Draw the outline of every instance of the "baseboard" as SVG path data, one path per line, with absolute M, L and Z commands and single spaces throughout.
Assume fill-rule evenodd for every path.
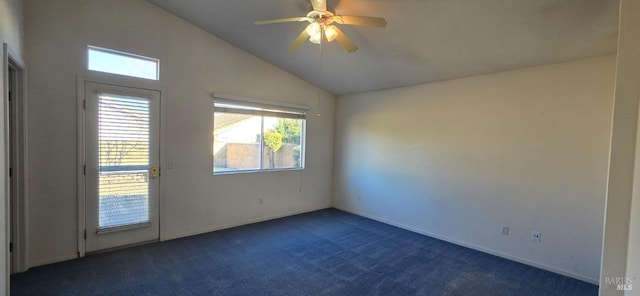
M 220 230 L 241 226 L 261 222 L 281 218 L 301 214 L 321 210 L 331 208 L 331 206 L 326 206 L 328 207 L 314 208 L 301 210 L 282 213 L 274 215 L 268 216 L 242 221 L 222 225 L 198 230 L 190 232 L 178 234 L 179 235 L 167 235 L 167 237 L 162 239 L 162 241 L 170 240 L 202 234 Z
M 555 268 L 550 266 L 532 261 L 505 253 L 489 249 L 476 245 L 449 238 L 445 236 L 439 235 L 391 221 L 383 218 L 347 208 L 333 205 L 333 207 L 337 209 L 374 220 L 410 231 L 458 245 L 496 256 L 520 263 L 545 270 L 565 276 L 587 282 L 592 284 L 599 285 L 599 279 L 594 279 L 572 272 Z

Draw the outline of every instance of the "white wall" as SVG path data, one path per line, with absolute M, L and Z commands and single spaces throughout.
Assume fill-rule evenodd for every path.
M 23 22 L 23 2 L 20 0 L 0 0 L 0 48 L 5 42 L 8 46 L 9 53 L 13 58 L 24 62 L 23 57 L 23 33 L 24 29 Z M 0 295 L 4 293 L 8 294 L 8 272 L 9 260 L 6 248 L 9 233 L 7 228 L 9 224 L 7 212 L 8 206 L 6 194 L 5 173 L 7 167 L 4 157 L 0 157 L 0 189 L 0 267 L 0 291 Z M 0 138 L 3 144 L 0 147 L 0 155 L 5 156 L 6 139 L 5 134 L 6 125 L 4 104 L 0 104 L 0 121 L 3 125 L 0 129 Z M 5 91 L 4 86 L 6 65 L 2 65 L 3 69 L 0 69 L 0 96 L 4 98 Z M 0 54 L 2 53 L 2 49 L 0 49 Z
M 0 43 L 7 43 L 13 52 L 18 58 L 22 59 L 23 37 L 24 32 L 23 7 L 23 0 L 0 0 Z
M 76 98 L 76 74 L 92 77 L 100 76 L 85 72 L 85 51 L 88 44 L 136 53 L 161 59 L 161 82 L 146 85 L 162 90 L 164 135 L 162 149 L 165 165 L 162 171 L 161 235 L 165 240 L 272 217 L 330 207 L 331 198 L 334 109 L 334 97 L 321 91 L 309 84 L 269 64 L 142 0 L 121 0 L 99 1 L 66 0 L 46 1 L 32 0 L 25 3 L 26 31 L 26 55 L 30 62 L 29 136 L 30 174 L 29 218 L 30 262 L 32 266 L 73 258 L 77 253 Z M 312 106 L 307 125 L 307 169 L 302 171 L 216 176 L 212 176 L 212 92 Z M 258 203 L 259 197 L 265 198 L 263 206 Z
M 337 99 L 334 186 L 334 205 L 339 208 L 440 238 L 597 283 L 599 276 L 606 180 L 614 81 L 615 55 L 572 62 L 343 97 Z M 542 243 L 534 243 L 529 239 L 533 230 L 542 232 Z M 500 224 L 508 224 L 511 228 L 509 236 L 499 234 Z
M 637 159 L 640 155 L 638 143 L 638 116 L 640 96 L 640 41 L 638 37 L 640 33 L 640 0 L 621 0 L 617 64 L 615 87 L 615 100 L 613 113 L 611 147 L 605 218 L 600 293 L 602 295 L 638 295 L 640 288 L 640 206 L 640 178 L 640 163 Z M 619 289 L 615 281 L 619 279 L 631 279 L 633 290 L 626 292 Z

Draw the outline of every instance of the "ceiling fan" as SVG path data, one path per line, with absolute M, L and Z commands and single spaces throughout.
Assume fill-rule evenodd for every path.
M 313 10 L 309 12 L 306 16 L 275 19 L 269 20 L 256 21 L 255 24 L 260 25 L 287 22 L 302 22 L 306 21 L 310 23 L 299 35 L 289 48 L 290 51 L 295 51 L 308 39 L 311 43 L 320 44 L 324 35 L 329 42 L 335 40 L 348 52 L 354 52 L 359 48 L 336 26 L 333 23 L 339 24 L 365 26 L 382 27 L 386 27 L 386 21 L 384 18 L 363 16 L 347 16 L 337 15 L 327 10 L 326 0 L 311 0 Z

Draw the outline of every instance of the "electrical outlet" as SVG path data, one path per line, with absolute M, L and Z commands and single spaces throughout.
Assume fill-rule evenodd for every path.
M 263 203 L 263 198 L 259 198 L 259 204 L 262 205 Z
M 541 242 L 541 233 L 536 231 L 533 231 L 531 235 L 531 240 L 535 242 Z
M 501 229 L 500 233 L 503 235 L 509 235 L 509 227 L 510 226 L 502 224 L 504 225 L 501 225 Z

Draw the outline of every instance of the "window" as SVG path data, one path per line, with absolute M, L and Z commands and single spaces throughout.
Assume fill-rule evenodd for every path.
M 93 46 L 88 46 L 88 69 L 90 70 L 128 76 L 154 80 L 159 80 L 159 60 L 152 58 L 142 56 Z
M 289 106 L 270 105 L 252 102 L 224 100 L 217 98 L 214 104 L 214 119 L 213 170 L 214 174 L 224 174 L 244 172 L 283 170 L 300 169 L 304 168 L 304 150 L 306 119 L 306 115 L 304 107 L 293 108 Z

